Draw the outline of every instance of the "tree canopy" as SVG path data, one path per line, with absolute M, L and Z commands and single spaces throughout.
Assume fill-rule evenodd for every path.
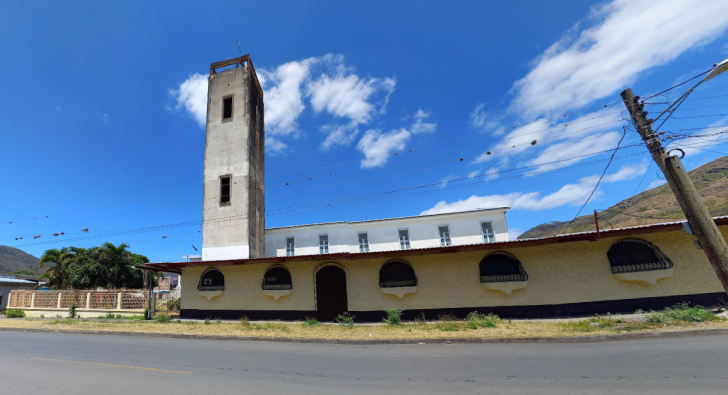
M 129 245 L 124 243 L 117 246 L 107 242 L 98 247 L 89 248 L 65 247 L 60 250 L 56 249 L 46 250 L 40 259 L 39 264 L 41 268 L 53 263 L 53 266 L 48 266 L 43 277 L 49 278 L 49 286 L 58 289 L 91 289 L 99 287 L 111 289 L 123 288 L 134 289 L 143 288 L 143 276 L 141 271 L 133 268 L 132 266 L 150 262 L 146 256 L 132 253 L 129 249 Z

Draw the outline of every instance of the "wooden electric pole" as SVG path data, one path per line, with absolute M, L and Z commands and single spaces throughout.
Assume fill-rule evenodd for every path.
M 626 89 L 621 96 L 628 110 L 637 129 L 648 148 L 654 160 L 664 175 L 667 182 L 670 186 L 683 212 L 692 231 L 717 275 L 724 289 L 728 294 L 728 245 L 713 219 L 681 162 L 677 156 L 669 156 L 665 151 L 658 136 L 652 129 L 652 120 L 648 120 L 643 109 L 643 104 L 639 103 L 639 97 L 635 97 L 631 89 Z

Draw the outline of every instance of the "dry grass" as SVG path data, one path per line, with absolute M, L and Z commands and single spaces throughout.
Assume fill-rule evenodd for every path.
M 564 337 L 623 333 L 705 328 L 728 328 L 728 321 L 708 311 L 697 308 L 688 308 L 684 306 L 627 318 L 618 316 L 605 316 L 565 322 L 543 321 L 517 321 L 501 320 L 496 317 L 472 315 L 470 319 L 457 321 L 446 317 L 434 323 L 408 322 L 397 325 L 367 326 L 356 325 L 350 328 L 335 324 L 319 324 L 313 320 L 293 323 L 275 322 L 253 323 L 244 318 L 237 322 L 214 320 L 187 322 L 156 322 L 133 320 L 122 322 L 104 322 L 75 319 L 46 320 L 40 319 L 0 319 L 0 328 L 27 328 L 65 330 L 89 330 L 96 331 L 227 336 L 246 337 L 275 337 L 341 339 L 425 339 L 448 338 L 513 338 L 536 337 Z

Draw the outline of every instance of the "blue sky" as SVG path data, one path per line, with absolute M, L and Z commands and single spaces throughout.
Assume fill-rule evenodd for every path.
M 629 86 L 644 98 L 694 76 L 727 56 L 728 2 L 665 1 L 399 2 L 219 2 L 199 4 L 188 2 L 4 2 L 0 7 L 0 73 L 1 148 L 0 242 L 39 256 L 46 249 L 123 242 L 154 260 L 177 260 L 201 247 L 201 213 L 206 75 L 212 62 L 239 56 L 236 40 L 251 58 L 265 86 L 267 227 L 341 220 L 359 220 L 499 206 L 513 206 L 507 217 L 513 236 L 545 221 L 570 220 L 587 199 L 627 124 L 618 92 Z M 664 127 L 666 136 L 689 133 L 704 135 L 678 141 L 688 154 L 684 161 L 690 169 L 723 155 L 722 135 L 705 135 L 728 123 L 727 77 L 722 76 L 702 85 Z M 582 214 L 605 208 L 660 181 L 635 131 L 629 129 L 601 185 Z M 683 86 L 649 100 L 653 113 L 684 90 Z

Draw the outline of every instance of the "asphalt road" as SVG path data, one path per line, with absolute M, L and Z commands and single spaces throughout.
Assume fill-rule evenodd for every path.
M 115 336 L 6 332 L 0 333 L 0 394 L 205 394 L 363 394 L 376 393 L 441 394 L 445 393 L 498 394 L 728 394 L 728 336 L 716 336 L 670 339 L 577 344 L 389 345 L 331 345 L 264 342 L 191 340 Z

